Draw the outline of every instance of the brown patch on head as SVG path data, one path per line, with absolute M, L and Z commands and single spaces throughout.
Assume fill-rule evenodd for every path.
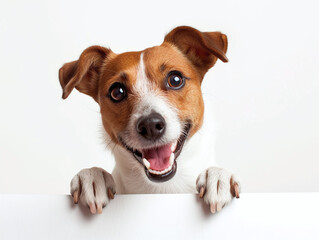
M 168 102 L 178 110 L 179 119 L 185 123 L 190 120 L 193 125 L 191 135 L 192 135 L 199 129 L 202 123 L 204 107 L 201 91 L 201 84 L 202 78 L 195 68 L 190 62 L 187 57 L 174 46 L 164 42 L 161 46 L 146 49 L 144 53 L 144 61 L 146 73 L 149 80 L 154 84 L 151 84 L 161 90 L 161 94 L 166 97 Z M 179 71 L 185 78 L 186 84 L 180 89 L 176 90 L 168 89 L 166 83 L 168 74 L 173 71 Z
M 139 63 L 141 52 L 128 52 L 126 53 L 120 54 L 110 60 L 104 65 L 99 84 L 99 103 L 101 108 L 101 112 L 103 125 L 105 129 L 113 140 L 118 143 L 118 138 L 117 134 L 125 129 L 126 126 L 136 101 L 132 94 L 133 85 L 134 85 L 136 81 L 137 71 L 137 67 Z M 117 82 L 121 82 L 125 86 L 127 93 L 127 98 L 120 102 L 114 102 L 110 99 L 109 94 L 109 90 L 112 85 Z
M 164 72 L 167 67 L 164 63 L 160 66 L 160 71 L 163 72 Z

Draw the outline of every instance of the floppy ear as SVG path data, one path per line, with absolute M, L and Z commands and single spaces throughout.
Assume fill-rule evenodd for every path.
M 228 42 L 227 41 L 227 36 L 219 32 L 201 32 L 191 27 L 186 26 L 182 26 L 174 29 L 165 36 L 164 42 L 170 43 L 177 47 L 180 51 L 184 53 L 192 63 L 199 71 L 203 76 L 210 68 L 214 66 L 218 58 L 224 62 L 228 62 L 228 59 L 225 54 L 226 54 Z
M 97 101 L 98 86 L 99 76 L 104 61 L 111 52 L 111 50 L 100 46 L 92 46 L 83 51 L 78 61 L 75 61 L 67 63 L 62 66 L 59 71 L 59 79 L 63 92 L 62 98 L 66 99 L 74 88 L 81 92 L 91 96 Z

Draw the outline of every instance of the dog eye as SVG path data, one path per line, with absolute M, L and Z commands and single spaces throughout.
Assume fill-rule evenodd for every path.
M 181 73 L 177 71 L 173 71 L 168 74 L 167 81 L 167 86 L 169 89 L 173 89 L 175 90 L 179 89 L 183 87 L 185 83 L 184 79 Z
M 109 96 L 111 100 L 115 102 L 119 102 L 123 100 L 126 96 L 126 89 L 124 85 L 121 83 L 117 82 L 112 84 L 109 90 Z

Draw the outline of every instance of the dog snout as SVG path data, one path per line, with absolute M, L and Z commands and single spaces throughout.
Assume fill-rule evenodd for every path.
M 136 129 L 138 133 L 139 134 L 143 137 L 148 140 L 152 140 L 153 141 L 159 139 L 164 133 L 166 128 L 166 124 L 165 120 L 160 114 L 156 113 L 151 113 L 150 115 L 139 118 L 136 125 Z

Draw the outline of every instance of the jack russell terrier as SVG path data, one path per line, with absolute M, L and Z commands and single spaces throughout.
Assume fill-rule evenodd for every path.
M 142 51 L 117 54 L 113 53 L 110 49 L 99 46 L 93 46 L 88 48 L 83 52 L 78 60 L 64 64 L 59 71 L 59 78 L 63 91 L 62 99 L 66 99 L 74 88 L 92 97 L 99 105 L 106 136 L 113 145 L 112 151 L 115 157 L 116 163 L 112 175 L 101 168 L 95 167 L 81 170 L 71 181 L 71 193 L 75 203 L 79 202 L 88 206 L 92 214 L 100 213 L 110 200 L 114 198 L 115 193 L 125 194 L 136 193 L 197 193 L 209 206 L 212 213 L 219 211 L 235 197 L 239 197 L 241 187 L 237 178 L 226 169 L 211 167 L 214 163 L 212 157 L 208 153 L 213 146 L 208 143 L 211 136 L 205 137 L 205 132 L 198 132 L 203 123 L 204 113 L 204 106 L 201 89 L 201 84 L 205 74 L 219 59 L 224 62 L 229 61 L 225 55 L 227 48 L 227 36 L 219 32 L 202 32 L 190 27 L 182 26 L 174 29 L 166 35 L 162 44 Z

